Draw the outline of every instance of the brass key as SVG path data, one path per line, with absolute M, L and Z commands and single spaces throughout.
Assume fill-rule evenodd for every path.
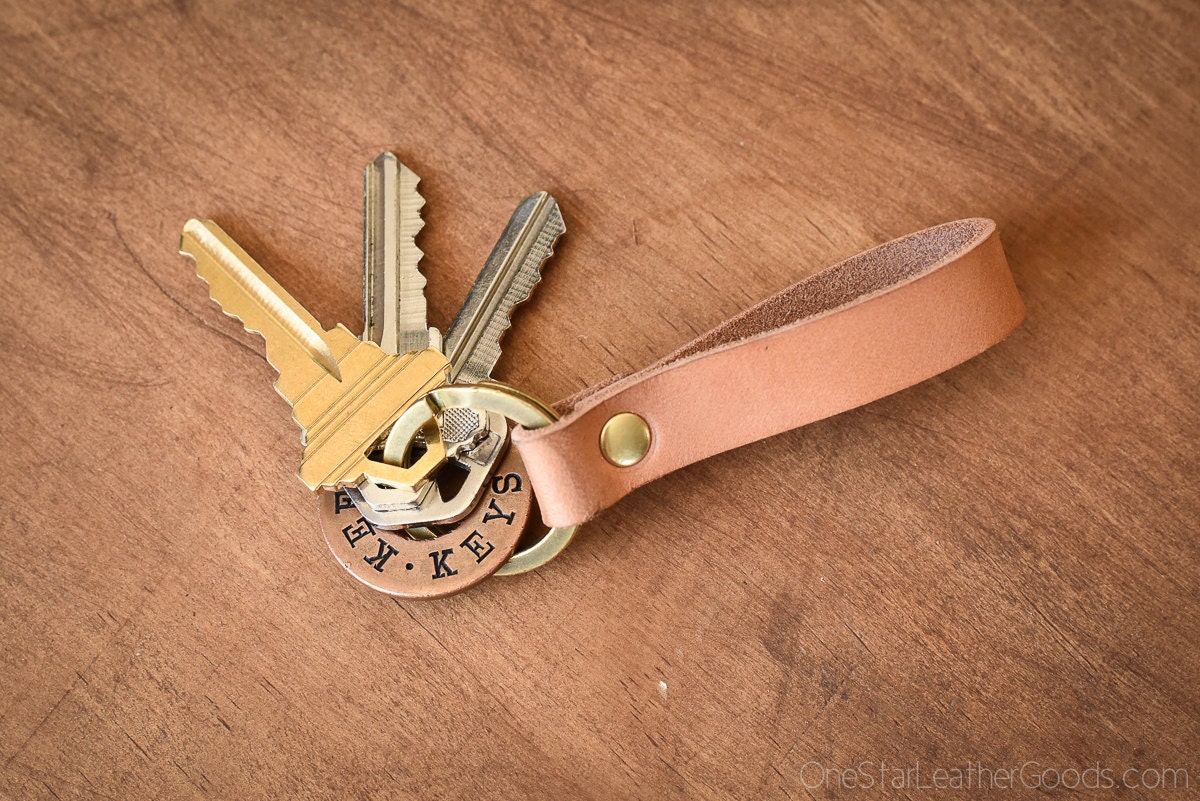
M 446 460 L 446 450 L 435 425 L 428 428 L 425 454 L 407 469 L 369 458 L 398 417 L 422 395 L 449 380 L 450 362 L 433 348 L 393 356 L 374 343 L 361 341 L 341 324 L 327 331 L 214 222 L 192 219 L 185 225 L 179 252 L 196 260 L 198 275 L 209 283 L 211 296 L 227 314 L 241 320 L 247 330 L 263 334 L 268 362 L 280 373 L 275 388 L 292 405 L 294 419 L 303 431 L 303 453 L 298 476 L 309 489 L 335 489 L 368 479 L 381 484 L 412 488 L 427 480 Z

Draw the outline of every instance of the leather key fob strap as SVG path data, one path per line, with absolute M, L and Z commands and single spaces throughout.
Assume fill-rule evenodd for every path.
M 712 455 L 852 409 L 925 380 L 967 360 L 1000 341 L 1020 323 L 1025 313 L 992 220 L 976 218 L 948 223 L 897 239 L 855 256 L 788 287 L 643 370 L 588 389 L 558 404 L 562 418 L 540 430 L 515 429 L 512 433 L 548 526 L 579 525 L 645 483 Z M 620 467 L 606 460 L 600 441 L 604 424 L 619 413 L 635 413 L 649 426 L 650 448 L 636 464 Z

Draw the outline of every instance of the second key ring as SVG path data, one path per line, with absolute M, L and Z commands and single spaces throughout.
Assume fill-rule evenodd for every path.
M 444 385 L 431 390 L 401 416 L 390 433 L 384 447 L 385 452 L 404 451 L 411 438 L 429 421 L 450 408 L 466 408 L 499 414 L 527 429 L 537 429 L 555 422 L 559 417 L 551 408 L 536 398 L 516 388 L 494 381 L 484 381 L 476 384 Z M 536 542 L 515 552 L 497 571 L 497 575 L 514 575 L 536 569 L 554 558 L 570 543 L 579 526 L 552 527 Z

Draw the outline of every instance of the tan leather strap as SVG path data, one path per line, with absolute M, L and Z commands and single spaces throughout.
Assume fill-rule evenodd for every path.
M 854 408 L 920 382 L 973 357 L 1008 335 L 1025 315 L 992 220 L 967 219 L 934 227 L 893 241 L 853 257 L 793 285 L 641 371 L 586 390 L 558 405 L 563 418 L 543 429 L 512 431 L 547 525 L 564 526 L 582 523 L 641 485 L 703 458 Z M 621 468 L 606 461 L 600 446 L 600 431 L 611 416 L 632 411 L 648 423 L 653 440 L 643 460 Z

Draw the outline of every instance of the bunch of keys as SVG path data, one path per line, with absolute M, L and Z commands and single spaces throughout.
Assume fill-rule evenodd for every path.
M 509 421 L 534 429 L 557 419 L 553 411 L 535 399 L 490 379 L 514 307 L 528 299 L 565 228 L 556 200 L 542 191 L 519 204 L 445 337 L 428 325 L 420 251 L 414 239 L 423 226 L 417 176 L 390 153 L 384 153 L 364 170 L 364 333 L 361 340 L 340 324 L 327 331 L 213 221 L 190 220 L 185 226 L 179 249 L 196 260 L 198 274 L 209 283 L 212 298 L 229 314 L 265 338 L 267 360 L 280 373 L 275 388 L 291 405 L 305 445 L 298 475 L 311 490 L 321 490 L 320 515 L 325 537 L 336 558 L 354 577 L 379 590 L 404 598 L 435 598 L 459 592 L 494 574 L 516 574 L 542 565 L 569 543 L 576 527 L 550 529 L 533 538 L 533 495 L 516 451 L 508 447 Z
M 327 543 L 341 565 L 369 586 L 405 598 L 435 598 L 461 591 L 490 575 L 521 573 L 550 561 L 571 541 L 577 526 L 638 487 L 694 462 L 877 400 L 963 363 L 1005 338 L 1026 314 L 992 220 L 972 218 L 945 223 L 879 245 L 794 283 L 643 369 L 569 398 L 564 420 L 536 399 L 490 378 L 514 306 L 528 299 L 565 226 L 556 202 L 543 191 L 520 203 L 444 339 L 428 323 L 415 237 L 423 224 L 416 176 L 386 152 L 366 169 L 364 224 L 364 335 L 360 340 L 341 324 L 327 331 L 213 222 L 188 221 L 180 250 L 195 259 L 215 301 L 266 340 L 266 357 L 279 373 L 275 388 L 288 400 L 304 433 L 299 478 L 312 490 L 323 490 L 319 511 Z M 542 508 L 536 516 L 530 474 L 537 479 Z M 535 517 L 562 525 L 547 530 Z

